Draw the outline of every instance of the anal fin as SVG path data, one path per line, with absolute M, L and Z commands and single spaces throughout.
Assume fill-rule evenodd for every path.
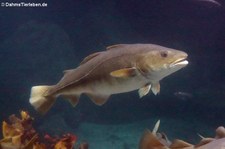
M 62 97 L 66 99 L 70 102 L 73 107 L 74 107 L 78 104 L 80 95 L 62 95 Z
M 107 102 L 107 101 L 110 96 L 111 95 L 100 95 L 90 94 L 86 94 L 92 101 L 94 103 L 99 106 L 101 106 L 105 103 Z

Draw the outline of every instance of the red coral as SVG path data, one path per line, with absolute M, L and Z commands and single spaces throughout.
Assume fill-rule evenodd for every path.
M 51 137 L 51 136 L 47 134 L 44 136 L 45 142 L 46 140 L 46 145 L 48 149 L 60 149 L 64 147 L 64 148 L 68 149 L 72 149 L 74 145 L 77 140 L 77 137 L 75 135 L 68 133 L 69 134 L 65 134 L 61 137 L 55 136 L 57 137 Z

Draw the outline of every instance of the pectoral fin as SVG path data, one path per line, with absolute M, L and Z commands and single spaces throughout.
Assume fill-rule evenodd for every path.
M 152 84 L 152 85 L 151 89 L 154 95 L 155 95 L 159 94 L 160 90 L 160 86 L 159 81 L 158 83 Z
M 101 106 L 105 103 L 106 103 L 108 99 L 110 96 L 111 95 L 101 95 L 87 94 L 87 95 L 92 101 L 92 103 L 93 101 L 96 105 Z
M 149 93 L 149 92 L 151 88 L 151 84 L 148 84 L 138 90 L 139 96 L 141 98 Z
M 114 71 L 113 71 L 109 74 L 114 77 L 121 78 L 126 78 L 135 76 L 137 71 L 135 70 L 138 70 L 134 67 L 130 68 L 127 68 L 121 69 Z

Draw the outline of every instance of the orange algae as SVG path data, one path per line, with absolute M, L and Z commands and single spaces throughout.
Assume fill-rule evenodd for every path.
M 46 134 L 43 139 L 40 136 L 37 132 L 33 127 L 32 124 L 34 120 L 28 113 L 29 112 L 21 111 L 20 114 L 20 118 L 16 117 L 15 115 L 11 115 L 9 118 L 9 122 L 3 121 L 2 124 L 2 134 L 3 138 L 0 141 L 0 149 L 73 149 L 77 140 L 77 136 L 76 136 L 72 134 L 65 134 L 60 137 L 52 137 Z M 46 141 L 44 143 L 39 140 L 43 140 Z

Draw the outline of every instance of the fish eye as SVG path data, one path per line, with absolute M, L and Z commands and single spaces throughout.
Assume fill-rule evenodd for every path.
M 161 52 L 160 53 L 161 57 L 166 58 L 168 56 L 168 52 L 167 51 L 163 51 Z

